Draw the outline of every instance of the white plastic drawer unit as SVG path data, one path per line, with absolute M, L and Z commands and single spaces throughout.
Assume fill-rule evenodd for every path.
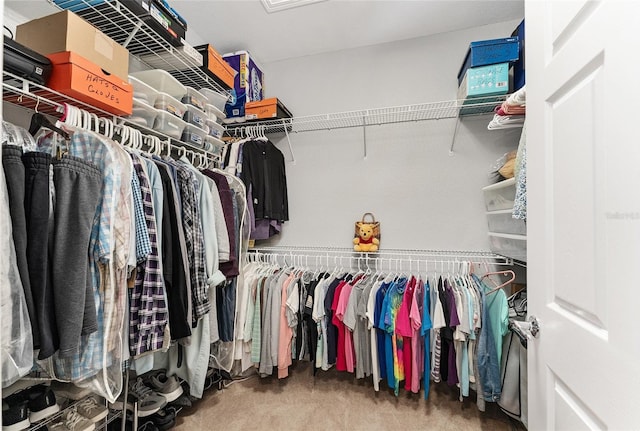
M 528 238 L 524 235 L 517 235 L 489 232 L 490 250 L 495 253 L 521 261 L 527 262 L 527 250 L 526 243 Z
M 526 235 L 527 231 L 525 221 L 520 219 L 514 219 L 512 216 L 512 209 L 508 209 L 504 210 L 492 211 L 486 213 L 489 232 L 521 235 Z
M 516 190 L 515 185 L 515 178 L 511 178 L 489 186 L 487 186 L 482 189 L 484 196 L 486 208 L 487 211 L 491 211 L 504 210 L 513 208 Z

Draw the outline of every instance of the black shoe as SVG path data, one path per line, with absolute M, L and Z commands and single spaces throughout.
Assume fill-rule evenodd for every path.
M 137 431 L 159 431 L 154 422 L 145 418 L 147 420 L 143 421 L 145 422 L 139 423 Z
M 113 421 L 108 424 L 107 429 L 109 431 L 121 431 L 122 418 L 120 417 L 113 420 Z M 127 420 L 125 426 L 125 430 L 127 431 L 131 431 L 132 427 L 132 425 L 131 421 Z
M 158 431 L 158 429 L 154 423 L 148 418 L 138 418 L 144 420 L 139 422 L 137 431 Z M 107 429 L 109 431 L 121 431 L 122 418 L 117 418 L 108 424 Z M 125 431 L 132 431 L 132 421 L 129 419 L 127 419 L 125 425 Z
M 11 405 L 3 402 L 2 417 L 2 431 L 17 431 L 29 428 L 30 427 L 30 423 L 28 411 L 28 401 L 24 400 Z
M 155 425 L 159 431 L 165 431 L 175 426 L 176 420 L 175 409 L 167 409 L 165 408 L 150 416 L 149 418 Z
M 175 400 L 168 404 L 166 408 L 170 406 L 173 406 L 177 408 L 189 408 L 192 406 L 192 402 L 187 394 L 183 393 L 182 395 Z
M 40 421 L 60 411 L 59 407 L 56 403 L 55 393 L 47 385 L 36 385 L 23 390 L 7 397 L 4 401 L 11 407 L 20 404 L 26 401 L 28 403 L 29 417 L 30 422 L 33 423 Z
M 28 405 L 29 409 L 29 418 L 31 423 L 34 423 L 44 419 L 60 411 L 60 407 L 57 405 L 54 392 L 47 386 L 42 385 L 38 385 L 27 389 L 29 401 Z

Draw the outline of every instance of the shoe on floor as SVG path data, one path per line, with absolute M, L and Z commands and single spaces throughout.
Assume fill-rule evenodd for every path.
M 145 379 L 145 384 L 157 393 L 165 398 L 167 402 L 172 402 L 182 395 L 183 390 L 176 376 L 167 376 L 165 370 L 157 370 L 159 371 L 151 372 Z
M 184 393 L 181 395 L 175 400 L 170 403 L 168 403 L 168 406 L 174 406 L 178 408 L 188 408 L 192 407 L 192 403 L 189 397 L 189 396 Z
M 94 423 L 98 422 L 105 418 L 108 414 L 108 409 L 104 405 L 104 403 L 99 401 L 97 396 L 93 395 L 85 398 L 77 403 L 76 407 L 79 414 Z
M 165 431 L 175 426 L 176 420 L 175 409 L 164 408 L 160 410 L 154 414 L 148 417 L 155 425 L 159 431 Z
M 157 431 L 157 427 L 155 425 L 152 421 L 148 420 L 140 421 L 139 419 L 139 423 L 137 431 Z M 109 431 L 121 431 L 122 423 L 122 418 L 117 418 L 108 424 L 107 429 Z M 132 431 L 132 421 L 128 418 L 125 423 L 125 431 Z
M 66 411 L 63 415 L 63 421 L 65 426 L 71 431 L 91 431 L 95 430 L 95 424 L 90 420 L 79 414 L 75 406 Z
M 148 420 L 146 421 L 140 421 L 137 431 L 159 431 L 153 421 Z
M 3 401 L 2 414 L 2 431 L 19 431 L 30 427 L 30 423 L 28 409 L 28 401 L 24 400 L 16 403 L 12 406 L 4 402 Z
M 157 412 L 167 404 L 165 397 L 161 396 L 145 385 L 142 378 L 138 377 L 130 386 L 129 393 L 138 403 L 138 417 L 147 417 Z

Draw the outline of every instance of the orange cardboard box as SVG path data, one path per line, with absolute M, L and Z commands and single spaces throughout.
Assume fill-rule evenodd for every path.
M 201 45 L 194 48 L 203 55 L 203 70 L 210 72 L 215 80 L 229 89 L 234 87 L 234 79 L 237 72 L 230 66 L 214 48 L 211 44 L 206 45 Z
M 291 118 L 292 116 L 291 112 L 283 105 L 281 101 L 276 98 L 271 98 L 258 101 L 245 103 L 245 120 L 254 120 L 282 118 Z
M 73 52 L 66 51 L 46 56 L 53 62 L 53 72 L 47 84 L 52 89 L 93 106 L 114 114 L 124 116 L 132 114 L 133 102 L 133 88 L 129 83 L 114 75 L 107 74 L 97 65 Z

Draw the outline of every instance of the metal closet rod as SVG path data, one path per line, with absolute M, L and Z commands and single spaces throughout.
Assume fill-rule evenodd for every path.
M 428 261 L 432 262 L 457 261 L 471 261 L 475 263 L 486 263 L 506 265 L 513 265 L 513 259 L 486 251 L 435 250 L 417 249 L 388 249 L 371 253 L 355 252 L 352 248 L 329 247 L 285 246 L 273 246 L 271 247 L 258 247 L 250 249 L 249 253 L 278 255 L 294 257 L 300 256 L 309 258 L 324 257 L 329 258 L 372 259 L 387 259 L 409 261 Z

